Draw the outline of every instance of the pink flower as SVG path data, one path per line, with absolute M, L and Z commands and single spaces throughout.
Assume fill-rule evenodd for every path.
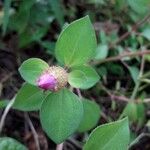
M 54 91 L 56 87 L 57 83 L 57 81 L 54 76 L 49 74 L 50 73 L 45 73 L 43 74 L 38 78 L 37 83 L 38 87 L 39 87 L 45 90 L 50 90 Z

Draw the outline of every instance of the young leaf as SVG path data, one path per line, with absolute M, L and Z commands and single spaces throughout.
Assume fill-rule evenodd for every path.
M 83 106 L 81 102 L 77 96 L 71 92 L 66 89 L 61 90 L 61 91 L 50 94 L 44 101 L 41 108 L 40 113 L 40 118 L 42 126 L 45 131 L 50 138 L 56 143 L 61 143 L 77 130 L 83 115 Z
M 114 122 L 102 125 L 96 128 L 91 134 L 88 140 L 83 149 L 86 150 L 120 150 L 126 150 L 128 149 L 129 137 L 129 132 L 128 119 L 127 118 Z
M 0 138 L 0 150 L 27 150 L 27 148 L 23 145 L 14 139 L 7 137 L 4 137 Z
M 94 102 L 86 99 L 83 99 L 83 105 L 84 113 L 83 118 L 79 126 L 78 131 L 80 132 L 84 132 L 89 130 L 93 128 L 97 123 L 100 117 L 100 109 L 98 105 Z
M 23 62 L 19 69 L 19 71 L 23 79 L 27 82 L 34 85 L 37 85 L 37 79 L 41 74 L 41 73 L 49 67 L 47 63 L 44 61 L 38 58 L 31 58 Z
M 57 60 L 61 63 L 71 67 L 85 64 L 90 59 L 93 57 L 94 57 L 96 48 L 96 40 L 95 33 L 89 18 L 88 16 L 87 16 L 75 21 L 70 24 L 64 29 L 60 35 L 56 44 L 56 48 L 55 51 Z
M 70 75 L 69 76 L 68 81 L 70 85 L 76 88 L 86 89 L 90 88 L 95 85 L 98 81 L 100 77 L 99 76 L 97 73 L 92 67 L 88 66 L 80 66 L 78 67 L 74 67 L 72 72 L 68 74 Z
M 99 59 L 97 60 L 105 59 L 107 57 L 108 53 L 108 46 L 105 44 L 102 44 L 98 45 L 98 46 L 96 50 L 95 60 L 96 58 L 96 60 Z
M 31 85 L 27 83 L 25 83 L 21 88 L 18 93 L 16 97 L 15 101 L 13 105 L 13 108 L 16 109 L 23 111 L 32 111 L 39 110 L 41 106 L 43 99 L 44 101 L 44 96 L 43 91 L 38 88 L 38 87 Z

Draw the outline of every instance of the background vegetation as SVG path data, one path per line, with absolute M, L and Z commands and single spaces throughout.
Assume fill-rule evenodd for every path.
M 150 150 L 150 135 L 149 131 L 150 127 L 150 113 L 149 109 L 150 105 L 150 96 L 149 92 L 150 82 L 150 25 L 150 0 L 77 0 L 79 1 L 71 0 L 6 0 L 0 2 L 1 9 L 0 12 L 0 69 L 0 99 L 7 101 L 13 98 L 21 86 L 23 82 L 18 72 L 18 68 L 23 61 L 31 57 L 37 57 L 46 61 L 50 64 L 57 64 L 54 55 L 55 43 L 61 30 L 69 23 L 88 14 L 96 31 L 98 45 L 96 58 L 90 63 L 95 67 L 101 78 L 99 83 L 88 91 L 84 90 L 81 91 L 82 96 L 90 98 L 98 103 L 101 109 L 101 117 L 98 124 L 101 124 L 113 121 L 128 115 L 130 121 L 131 133 L 130 149 L 135 150 Z M 38 115 L 35 111 L 28 114 L 12 110 L 11 109 L 5 121 L 5 125 L 1 134 L 17 139 L 26 145 L 31 150 L 37 149 L 32 132 L 32 126 L 34 126 L 39 137 L 40 145 L 43 150 L 53 149 L 56 145 L 51 141 L 49 140 L 43 132 L 40 124 Z M 76 134 L 73 138 L 66 141 L 65 144 L 64 149 L 81 149 L 81 145 L 80 142 L 84 141 L 88 133 Z M 4 102 L 0 101 L 0 107 L 4 106 Z M 0 113 L 2 114 L 3 110 L 1 108 Z M 137 137 L 137 141 L 132 142 Z

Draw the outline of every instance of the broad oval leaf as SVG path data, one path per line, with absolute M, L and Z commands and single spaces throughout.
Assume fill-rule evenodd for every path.
M 0 138 L 0 150 L 27 150 L 27 148 L 19 142 L 17 140 L 7 137 L 4 137 Z
M 83 105 L 84 113 L 83 118 L 79 126 L 78 131 L 80 132 L 84 132 L 89 130 L 96 126 L 96 124 L 97 124 L 100 117 L 100 109 L 98 105 L 93 101 L 87 100 L 88 99 L 83 99 Z
M 13 108 L 16 109 L 23 111 L 32 111 L 39 110 L 41 106 L 43 99 L 44 101 L 44 96 L 43 91 L 38 88 L 38 87 L 31 85 L 27 83 L 25 83 L 21 88 L 17 94 L 16 99 L 15 97 L 15 101 L 13 105 Z
M 126 150 L 128 149 L 129 137 L 129 132 L 128 119 L 126 118 L 115 122 L 114 122 L 102 125 L 96 128 L 91 134 L 88 140 L 83 149 L 84 150 Z
M 45 131 L 50 138 L 56 143 L 61 143 L 76 131 L 79 125 L 83 115 L 83 107 L 82 103 L 77 96 L 68 90 L 66 89 L 64 89 L 55 93 L 50 94 L 44 101 L 41 108 L 40 113 L 40 118 L 42 126 Z
M 36 85 L 37 78 L 41 75 L 41 73 L 49 67 L 49 65 L 44 61 L 38 58 L 31 58 L 23 62 L 19 69 L 19 71 L 23 79 L 27 82 L 31 84 Z
M 92 25 L 88 16 L 87 16 L 75 21 L 70 24 L 64 29 L 60 35 L 56 44 L 56 47 L 55 52 L 57 60 L 61 63 L 66 65 L 70 67 L 84 64 L 88 61 L 95 56 L 96 46 L 96 38 L 94 30 Z
M 78 67 L 74 67 L 72 72 L 69 73 L 69 76 L 68 81 L 70 85 L 76 88 L 86 89 L 90 88 L 95 85 L 98 81 L 100 77 L 99 76 L 97 73 L 92 67 L 88 66 L 80 66 Z

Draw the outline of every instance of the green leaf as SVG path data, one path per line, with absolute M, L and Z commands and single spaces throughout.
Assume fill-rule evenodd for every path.
M 52 0 L 49 0 L 50 5 L 51 3 L 52 11 L 53 11 L 56 18 L 60 24 L 62 27 L 64 23 L 64 14 L 63 10 L 61 6 L 61 0 L 54 0 L 56 1 Z
M 61 143 L 76 131 L 81 121 L 83 114 L 83 106 L 81 102 L 77 96 L 68 90 L 66 89 L 64 89 L 60 91 L 55 93 L 50 94 L 44 101 L 41 108 L 40 114 L 40 118 L 42 126 L 45 131 L 50 138 L 56 143 Z
M 92 58 L 95 56 L 96 44 L 96 40 L 95 33 L 89 18 L 88 16 L 87 16 L 75 21 L 70 24 L 64 29 L 60 35 L 56 44 L 56 47 L 55 52 L 57 60 L 61 63 L 71 67 L 74 66 L 82 65 L 86 63 Z
M 124 117 L 125 115 L 125 117 L 128 116 L 129 120 L 135 122 L 136 122 L 138 118 L 137 109 L 137 105 L 133 102 L 129 102 L 124 109 L 121 115 L 120 114 L 120 118 Z
M 32 29 L 27 28 L 29 29 L 27 29 L 19 35 L 19 48 L 22 48 L 27 46 L 33 42 L 37 41 L 38 43 L 42 37 L 46 34 L 48 28 L 47 27 L 47 26 L 43 27 L 38 27 L 33 33 Z
M 99 44 L 96 50 L 95 60 L 96 58 L 96 60 L 99 59 L 97 60 L 105 59 L 107 57 L 108 53 L 108 46 L 104 44 L 100 44 L 100 46 Z
M 128 3 L 131 8 L 136 12 L 139 14 L 144 14 L 148 12 L 150 7 L 150 3 L 149 0 L 128 0 Z
M 145 105 L 143 103 L 139 103 L 138 105 L 137 103 L 137 114 L 138 122 L 139 126 L 142 126 L 144 124 L 146 117 L 145 109 Z
M 54 55 L 55 42 L 45 41 L 40 41 L 41 46 L 47 50 L 45 51 L 49 54 Z
M 129 69 L 129 71 L 134 82 L 136 85 L 137 79 L 138 81 L 139 72 L 140 72 L 138 68 L 133 66 L 130 66 Z
M 44 95 L 43 91 L 38 88 L 35 86 L 31 85 L 27 83 L 25 83 L 21 88 L 17 94 L 16 99 L 15 97 L 15 101 L 13 105 L 13 108 L 16 109 L 23 111 L 32 111 L 39 110 L 44 99 Z
M 28 25 L 30 19 L 31 11 L 31 10 L 33 6 L 36 1 L 37 0 L 29 0 L 31 1 L 26 0 L 22 0 L 20 3 L 18 12 L 13 15 L 10 22 L 10 28 L 12 28 L 16 30 L 18 33 L 19 31 L 19 34 L 23 32 L 24 32 Z
M 76 88 L 86 89 L 90 88 L 95 85 L 98 81 L 100 77 L 99 76 L 97 73 L 92 67 L 88 66 L 80 66 L 78 67 L 74 67 L 72 72 L 69 73 L 69 76 L 68 81 L 70 85 Z
M 4 137 L 0 138 L 0 150 L 27 150 L 27 148 L 23 145 L 14 139 L 7 137 Z
M 11 4 L 11 0 L 5 0 L 4 3 L 4 14 L 3 18 L 2 27 L 3 35 L 5 35 L 9 21 L 10 13 L 9 15 Z
M 83 99 L 83 105 L 84 113 L 83 118 L 79 126 L 78 131 L 80 132 L 84 132 L 89 130 L 96 126 L 96 124 L 97 124 L 100 117 L 100 110 L 99 105 L 97 105 L 94 101 L 86 100 L 88 99 Z
M 115 122 L 114 122 L 102 125 L 96 128 L 91 134 L 88 140 L 83 149 L 84 150 L 126 150 L 128 149 L 129 137 L 129 132 L 128 119 L 126 118 Z
M 126 0 L 116 0 L 116 4 L 115 5 L 116 7 L 114 8 L 118 8 L 116 9 L 120 11 L 126 8 L 127 7 L 127 3 Z
M 139 127 L 140 126 L 144 123 L 145 119 L 145 108 L 143 103 L 142 102 L 138 104 L 137 104 L 133 102 L 129 102 L 124 109 L 121 115 L 120 114 L 120 118 L 128 116 L 128 117 L 130 121 L 138 123 Z
M 149 40 L 150 42 L 150 25 L 146 27 L 141 34 L 143 35 L 141 36 L 143 36 Z
M 31 84 L 36 85 L 36 82 L 38 78 L 42 73 L 44 71 L 49 67 L 47 63 L 44 61 L 38 58 L 31 58 L 23 62 L 19 69 L 19 71 L 23 79 L 27 82 Z

